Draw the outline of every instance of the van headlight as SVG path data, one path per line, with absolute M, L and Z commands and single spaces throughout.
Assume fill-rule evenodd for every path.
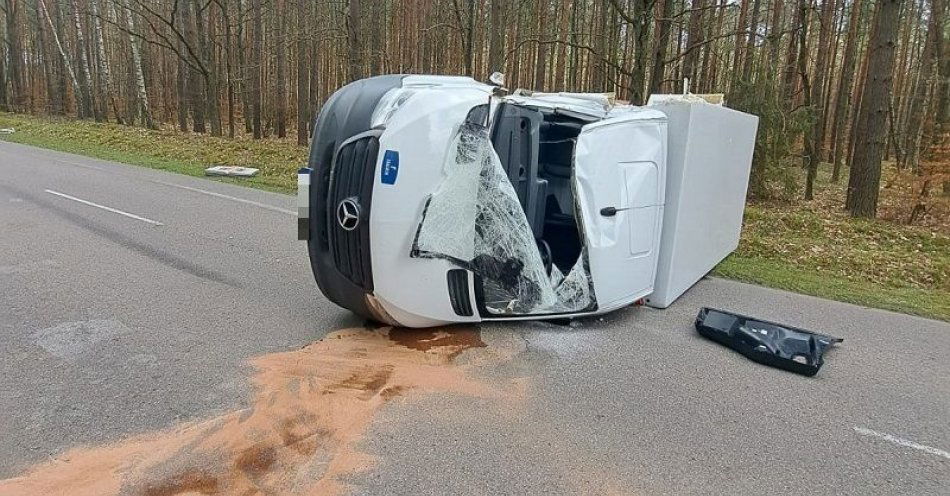
M 370 126 L 374 128 L 385 126 L 398 109 L 416 93 L 413 89 L 398 87 L 400 88 L 394 88 L 385 93 L 378 103 L 371 117 Z

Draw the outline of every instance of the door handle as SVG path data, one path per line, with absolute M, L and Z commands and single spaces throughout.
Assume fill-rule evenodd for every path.
M 611 207 L 605 207 L 600 210 L 600 215 L 607 217 L 611 217 L 615 216 L 617 212 L 622 211 L 629 210 L 630 207 L 621 208 Z

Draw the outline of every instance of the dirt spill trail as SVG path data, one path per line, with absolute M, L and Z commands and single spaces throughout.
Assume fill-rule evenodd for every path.
M 355 449 L 380 407 L 397 396 L 425 393 L 453 393 L 482 397 L 500 397 L 502 393 L 471 376 L 469 366 L 455 363 L 455 359 L 463 350 L 485 346 L 477 330 L 462 328 L 423 330 L 396 330 L 342 329 L 301 350 L 266 355 L 253 359 L 255 395 L 251 407 L 157 433 L 136 436 L 108 446 L 74 448 L 52 461 L 37 465 L 19 477 L 0 482 L 0 495 L 68 495 L 72 496 L 126 494 L 152 496 L 231 494 L 294 494 L 317 495 L 339 494 L 347 488 L 339 477 L 368 468 L 373 459 Z

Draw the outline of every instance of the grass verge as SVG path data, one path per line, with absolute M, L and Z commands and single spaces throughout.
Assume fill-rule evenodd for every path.
M 714 274 L 722 277 L 853 304 L 950 321 L 950 293 L 938 290 L 907 287 L 886 287 L 861 281 L 855 281 L 806 270 L 789 263 L 772 259 L 765 259 L 733 254 L 715 268 Z
M 842 196 L 841 185 L 831 184 L 827 168 L 821 168 L 815 201 L 798 204 L 760 204 L 747 206 L 740 247 L 714 270 L 719 276 L 820 297 L 950 321 L 950 232 L 940 226 L 923 228 L 882 221 L 853 220 L 846 217 L 837 205 Z M 13 127 L 16 132 L 3 138 L 10 141 L 195 176 L 203 176 L 205 168 L 213 164 L 244 165 L 260 168 L 259 176 L 246 180 L 232 180 L 248 186 L 289 193 L 294 191 L 296 168 L 306 160 L 306 149 L 287 139 L 253 140 L 243 137 L 232 140 L 167 130 L 151 131 L 124 126 L 0 113 L 0 128 Z M 882 200 L 886 205 L 888 192 L 882 191 Z
M 950 321 L 950 230 L 936 219 L 929 219 L 928 227 L 910 226 L 882 220 L 851 219 L 842 211 L 843 184 L 831 184 L 829 170 L 822 168 L 819 173 L 814 201 L 791 204 L 749 204 L 746 208 L 739 248 L 715 269 L 715 275 L 830 299 Z M 882 202 L 895 202 L 888 196 L 900 194 L 897 190 L 882 190 Z M 933 197 L 934 210 L 944 209 L 947 198 Z
M 296 188 L 296 170 L 306 162 L 307 149 L 288 139 L 273 139 L 253 140 L 246 137 L 231 139 L 166 130 L 151 130 L 114 124 L 103 124 L 86 121 L 52 119 L 18 114 L 0 113 L 0 128 L 14 128 L 15 132 L 2 138 L 8 141 L 26 144 L 108 160 L 195 176 L 205 176 L 204 169 L 217 164 L 249 166 L 261 169 L 256 177 L 245 179 L 222 178 L 218 180 L 292 194 Z

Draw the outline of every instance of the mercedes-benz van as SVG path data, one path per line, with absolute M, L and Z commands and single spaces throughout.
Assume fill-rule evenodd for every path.
M 508 319 L 559 319 L 604 313 L 650 297 L 655 292 L 663 231 L 678 220 L 664 218 L 670 179 L 679 190 L 687 167 L 678 166 L 676 178 L 668 178 L 669 119 L 661 107 L 638 107 L 617 103 L 602 94 L 508 92 L 463 76 L 386 75 L 355 81 L 335 92 L 324 105 L 315 124 L 308 164 L 298 172 L 299 238 L 307 241 L 314 276 L 324 296 L 340 306 L 383 323 L 412 327 Z M 741 182 L 740 191 L 729 191 L 725 243 L 711 248 L 716 262 L 734 249 L 742 213 L 756 118 L 723 108 L 716 110 L 753 118 L 741 131 L 738 163 L 730 168 Z M 694 123 L 686 116 L 677 135 L 687 142 Z M 735 156 L 735 143 L 718 147 Z

